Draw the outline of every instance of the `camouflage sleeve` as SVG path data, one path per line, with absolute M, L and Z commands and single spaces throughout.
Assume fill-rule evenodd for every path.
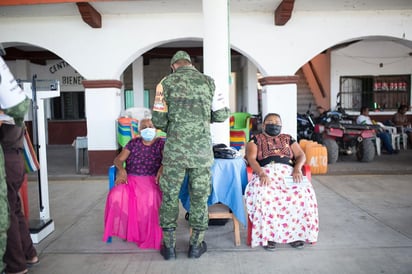
M 168 114 L 163 112 L 161 112 L 153 111 L 152 116 L 152 121 L 155 128 L 162 130 L 162 131 L 167 133 L 168 123 Z
M 15 124 L 18 126 L 22 126 L 24 121 L 24 117 L 28 110 L 30 104 L 30 100 L 31 99 L 27 98 L 25 100 L 15 106 L 8 109 L 4 110 L 4 113 L 14 118 Z
M 227 119 L 229 118 L 230 114 L 230 110 L 228 107 L 224 107 L 224 108 L 219 109 L 215 111 L 211 111 L 211 121 L 212 123 L 217 122 L 223 122 Z

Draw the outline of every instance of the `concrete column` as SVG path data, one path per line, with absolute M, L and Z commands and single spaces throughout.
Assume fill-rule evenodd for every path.
M 269 77 L 265 77 L 258 80 L 263 87 L 262 94 L 262 119 L 269 113 L 278 113 L 282 119 L 282 132 L 289 134 L 296 138 L 297 134 L 297 122 L 296 120 L 297 108 L 296 104 L 297 100 L 297 86 L 298 76 L 273 76 Z
M 108 167 L 112 164 L 118 147 L 116 121 L 121 112 L 121 90 L 122 82 L 118 80 L 84 80 L 83 84 L 85 88 L 85 101 L 86 107 L 87 129 L 89 163 L 90 175 L 98 175 L 107 174 Z
M 204 38 L 203 42 L 204 64 L 204 73 L 214 78 L 216 86 L 216 92 L 223 92 L 225 99 L 228 105 L 229 94 L 230 72 L 230 53 L 229 30 L 229 0 L 203 0 Z M 229 145 L 230 141 L 229 122 L 228 118 L 224 123 L 215 123 L 211 125 L 212 139 L 213 143 L 222 143 Z
M 132 65 L 132 76 L 134 95 L 134 106 L 137 107 L 144 107 L 144 77 L 143 60 L 143 56 L 141 56 L 135 60 Z
M 243 80 L 244 78 L 244 88 L 243 95 L 246 100 L 244 103 L 246 106 L 247 113 L 248 112 L 252 114 L 258 114 L 258 103 L 257 80 L 257 69 L 255 65 L 251 62 L 247 60 L 245 67 Z

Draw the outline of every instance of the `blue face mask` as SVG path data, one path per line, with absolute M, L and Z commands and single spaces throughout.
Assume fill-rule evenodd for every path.
M 156 135 L 156 129 L 154 128 L 146 128 L 142 130 L 141 130 L 140 134 L 143 139 L 143 140 L 148 141 L 152 141 Z

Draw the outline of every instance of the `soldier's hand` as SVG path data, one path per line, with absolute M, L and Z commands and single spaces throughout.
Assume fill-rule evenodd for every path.
M 223 92 L 216 92 L 213 98 L 212 107 L 212 111 L 215 111 L 224 108 L 226 105 L 224 96 Z

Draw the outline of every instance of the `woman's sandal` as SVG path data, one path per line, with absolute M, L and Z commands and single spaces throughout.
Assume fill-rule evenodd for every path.
M 272 241 L 268 241 L 268 244 L 265 246 L 264 247 L 265 250 L 270 251 L 274 251 L 276 247 L 276 243 Z
M 296 242 L 291 242 L 290 245 L 291 247 L 300 249 L 304 247 L 305 242 L 303 241 L 294 241 Z

